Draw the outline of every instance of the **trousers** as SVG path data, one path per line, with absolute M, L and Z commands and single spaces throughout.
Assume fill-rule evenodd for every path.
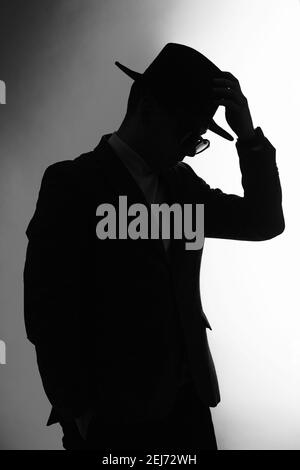
M 88 432 L 86 441 L 81 436 L 75 422 L 59 421 L 63 431 L 62 441 L 64 450 L 123 450 L 166 453 L 167 452 L 210 450 L 218 450 L 210 408 L 201 402 L 198 396 L 193 382 L 189 382 L 181 386 L 174 406 L 171 412 L 162 419 L 144 422 L 120 425 L 104 423 L 99 419 L 92 420 Z

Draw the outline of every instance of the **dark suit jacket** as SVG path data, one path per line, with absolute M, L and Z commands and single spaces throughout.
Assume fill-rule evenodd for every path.
M 118 207 L 118 196 L 127 195 L 129 205 L 137 202 L 148 205 L 141 191 L 107 142 L 111 134 L 105 136 L 94 150 L 73 160 L 59 162 L 48 167 L 44 174 L 35 213 L 26 231 L 29 240 L 24 272 L 25 324 L 28 338 L 36 347 L 37 361 L 46 394 L 53 407 L 47 425 L 52 424 L 62 418 L 69 419 L 79 416 L 93 403 L 104 421 L 135 421 L 162 416 L 167 413 L 175 399 L 182 358 L 185 353 L 199 396 L 204 403 L 214 408 L 220 400 L 217 379 L 207 340 L 206 328 L 211 328 L 202 308 L 199 286 L 199 278 L 202 250 L 185 250 L 185 240 L 171 240 L 170 256 L 167 256 L 161 240 L 99 240 L 96 235 L 96 209 L 101 203 L 108 202 Z M 256 148 L 237 142 L 244 193 L 244 197 L 224 193 L 219 189 L 211 189 L 186 163 L 179 163 L 163 175 L 170 203 L 205 203 L 204 229 L 206 237 L 256 241 L 266 240 L 278 235 L 285 229 L 281 203 L 281 190 L 274 149 L 259 127 L 256 131 Z

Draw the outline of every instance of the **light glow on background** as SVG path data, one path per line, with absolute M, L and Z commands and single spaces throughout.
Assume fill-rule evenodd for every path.
M 25 229 L 33 213 L 43 172 L 52 162 L 73 158 L 95 147 L 104 133 L 113 132 L 121 123 L 125 112 L 131 80 L 115 67 L 114 60 L 142 73 L 167 42 L 177 42 L 192 46 L 205 54 L 221 68 L 234 74 L 239 80 L 249 103 L 255 126 L 259 126 L 277 150 L 277 162 L 281 179 L 286 230 L 280 237 L 264 242 L 244 242 L 206 239 L 201 270 L 201 286 L 203 306 L 214 331 L 208 333 L 221 388 L 221 403 L 212 411 L 219 449 L 300 449 L 300 310 L 298 290 L 299 241 L 298 190 L 299 160 L 299 61 L 299 2 L 275 0 L 164 0 L 109 0 L 51 0 L 36 1 L 3 0 L 0 7 L 1 17 L 0 47 L 2 72 L 7 89 L 7 104 L 0 107 L 1 274 L 1 313 L 0 336 L 6 343 L 8 362 L 1 368 L 0 449 L 61 449 L 61 431 L 59 425 L 45 427 L 50 407 L 42 388 L 35 362 L 35 353 L 26 338 L 23 323 L 23 296 L 22 275 L 26 245 Z M 186 161 L 211 185 L 229 193 L 242 194 L 238 156 L 234 145 L 208 132 L 212 147 L 202 155 Z M 218 123 L 227 128 L 222 108 L 215 116 Z

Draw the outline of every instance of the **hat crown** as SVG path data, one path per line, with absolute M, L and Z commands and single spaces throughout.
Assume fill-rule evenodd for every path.
M 174 71 L 178 74 L 182 74 L 188 71 L 198 74 L 202 72 L 203 76 L 212 76 L 221 72 L 218 67 L 200 52 L 188 46 L 175 43 L 168 43 L 161 51 L 145 71 L 143 75 L 158 74 L 164 71 L 167 75 L 171 75 Z
M 178 106 L 197 108 L 202 105 L 207 105 L 211 97 L 212 85 L 212 78 L 220 74 L 221 70 L 202 54 L 191 47 L 175 43 L 167 43 L 143 74 L 139 74 L 118 63 L 119 68 L 133 79 L 145 81 L 156 95 L 164 101 L 170 103 L 175 100 Z

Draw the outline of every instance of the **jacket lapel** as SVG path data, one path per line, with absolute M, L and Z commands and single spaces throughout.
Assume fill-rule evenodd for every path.
M 112 134 L 108 134 L 103 136 L 99 144 L 94 150 L 91 163 L 96 175 L 99 170 L 105 173 L 105 176 L 119 196 L 127 196 L 127 203 L 129 207 L 132 204 L 139 203 L 146 206 L 149 214 L 151 209 L 149 204 L 140 188 L 125 166 L 115 153 L 109 144 L 108 140 Z M 176 194 L 178 195 L 176 173 L 171 170 L 164 173 L 162 178 L 167 190 L 168 195 L 166 203 L 170 204 L 176 201 Z M 167 254 L 161 239 L 157 240 L 151 240 L 151 245 L 155 248 L 168 264 L 171 262 L 171 258 L 174 254 L 174 248 L 178 249 L 178 243 L 182 240 L 170 240 L 170 246 Z

